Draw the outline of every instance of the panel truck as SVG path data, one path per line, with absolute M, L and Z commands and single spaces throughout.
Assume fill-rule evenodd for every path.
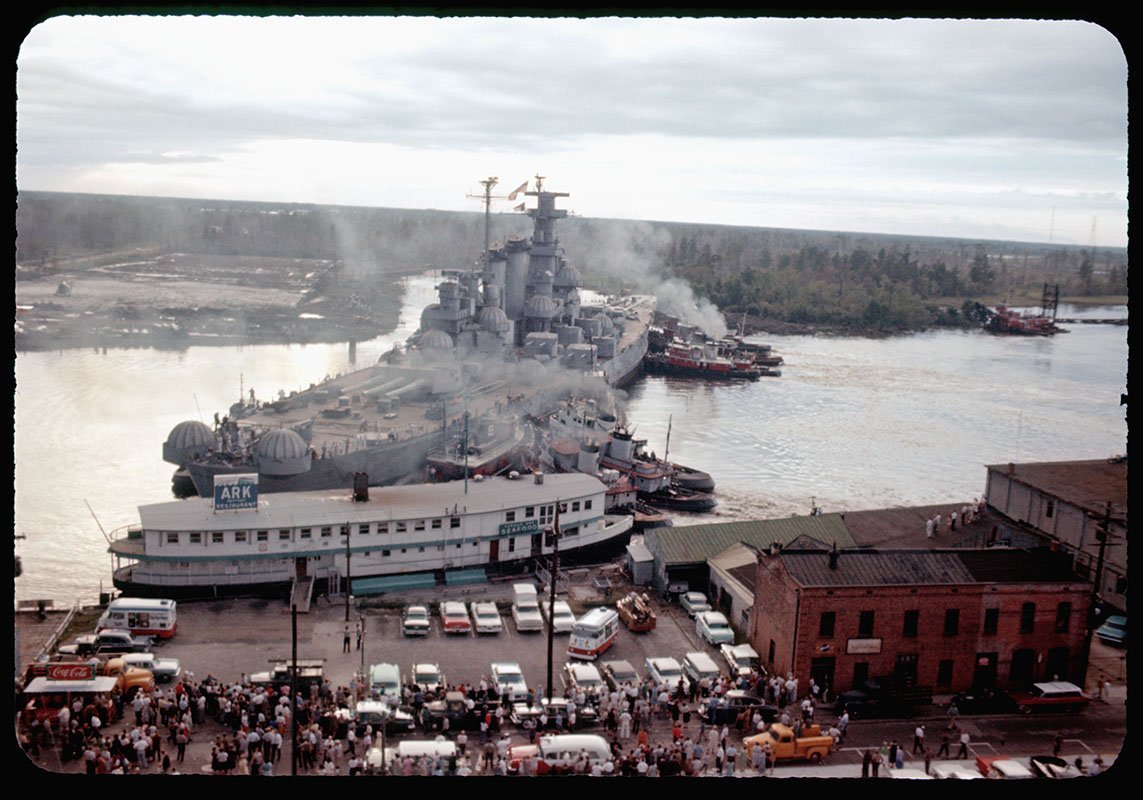
M 789 760 L 808 760 L 815 763 L 819 762 L 832 751 L 835 743 L 833 737 L 821 733 L 820 725 L 816 724 L 805 726 L 800 737 L 796 737 L 791 727 L 775 722 L 764 732 L 744 739 L 744 745 L 749 756 L 753 747 L 764 747 L 768 743 L 770 747 L 771 758 L 776 761 Z

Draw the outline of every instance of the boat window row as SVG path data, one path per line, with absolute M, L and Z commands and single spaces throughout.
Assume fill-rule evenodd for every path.
M 546 505 L 544 506 L 529 506 L 524 508 L 524 519 L 532 519 L 537 517 L 537 510 L 539 513 L 538 523 L 548 524 L 554 521 L 555 505 Z M 516 522 L 518 515 L 518 510 L 514 509 L 505 512 L 505 522 Z M 570 510 L 578 513 L 581 509 L 581 501 L 571 501 Z M 593 503 L 592 499 L 582 500 L 582 510 L 591 510 Z M 563 511 L 568 511 L 566 504 L 561 504 L 564 506 Z
M 197 531 L 185 533 L 191 545 L 203 544 L 207 541 L 213 544 L 225 544 L 228 534 L 232 533 L 234 543 L 239 544 L 251 542 L 265 543 L 273 539 L 282 542 L 291 541 L 293 537 L 293 529 L 280 529 L 276 531 L 264 530 L 250 531 L 242 530 L 230 532 L 222 531 L 201 532 Z M 430 520 L 400 521 L 393 523 L 393 532 L 400 533 L 408 532 L 411 523 L 413 531 L 436 530 L 443 530 L 445 521 L 442 517 Z M 313 540 L 316 536 L 320 539 L 332 539 L 335 526 L 321 526 L 317 528 L 307 527 L 297 529 L 297 537 L 302 540 Z M 356 535 L 368 535 L 372 533 L 383 535 L 390 533 L 390 522 L 380 522 L 378 523 L 361 523 L 356 526 Z M 165 544 L 175 545 L 181 543 L 184 532 L 169 531 L 162 536 Z M 449 517 L 448 522 L 449 529 L 458 529 L 461 525 L 461 517 Z M 339 537 L 348 535 L 352 526 L 343 525 L 336 526 Z

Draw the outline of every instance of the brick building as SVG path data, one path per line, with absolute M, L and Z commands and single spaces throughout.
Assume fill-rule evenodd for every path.
M 792 672 L 804 683 L 809 676 L 836 692 L 861 687 L 869 678 L 904 686 L 931 686 L 939 694 L 985 687 L 1011 688 L 1054 678 L 1067 680 L 1081 673 L 1090 586 L 1074 572 L 1070 555 L 1048 549 L 850 550 L 775 549 L 760 556 L 753 583 L 755 606 L 750 618 L 750 640 L 769 671 L 780 674 Z

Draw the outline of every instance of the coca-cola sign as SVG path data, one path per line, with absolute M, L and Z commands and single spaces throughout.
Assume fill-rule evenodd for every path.
M 95 666 L 91 664 L 77 663 L 53 663 L 47 665 L 46 676 L 48 680 L 60 681 L 91 680 L 95 679 Z

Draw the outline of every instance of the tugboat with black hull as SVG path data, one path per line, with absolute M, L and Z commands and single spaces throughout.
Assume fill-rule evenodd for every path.
M 704 512 L 715 507 L 716 501 L 709 491 L 693 487 L 714 487 L 714 481 L 708 473 L 686 467 L 680 468 L 666 460 L 645 452 L 646 440 L 635 439 L 632 430 L 611 411 L 601 410 L 595 400 L 580 400 L 570 399 L 561 404 L 560 409 L 548 418 L 548 442 L 550 457 L 561 467 L 592 473 L 601 470 L 614 470 L 627 479 L 637 491 L 639 501 L 651 507 Z M 570 459 L 575 454 L 574 467 Z

